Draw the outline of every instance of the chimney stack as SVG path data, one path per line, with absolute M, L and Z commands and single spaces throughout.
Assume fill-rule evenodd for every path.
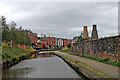
M 45 37 L 46 37 L 45 33 L 44 36 Z
M 84 26 L 83 33 L 83 37 L 84 39 L 88 39 L 89 37 L 88 38 L 88 33 L 87 26 Z
M 50 33 L 49 36 L 47 37 L 50 37 Z
M 98 39 L 98 34 L 97 29 L 97 25 L 93 25 L 92 33 L 91 38 L 91 39 L 96 40 L 94 39 Z
M 41 37 L 42 39 L 42 35 L 43 35 L 41 32 Z

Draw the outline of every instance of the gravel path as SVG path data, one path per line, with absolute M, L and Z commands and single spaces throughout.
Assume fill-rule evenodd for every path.
M 62 52 L 54 51 L 65 55 L 66 55 L 79 61 L 85 63 L 85 64 L 90 66 L 102 72 L 104 72 L 104 73 L 109 75 L 113 77 L 114 78 L 118 78 L 118 67 L 117 67 L 110 65 L 106 64 L 93 60 L 92 60 L 85 58 L 72 55 L 67 54 Z

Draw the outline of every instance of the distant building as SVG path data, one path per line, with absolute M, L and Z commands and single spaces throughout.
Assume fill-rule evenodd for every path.
M 70 38 L 68 41 L 68 45 L 70 42 L 72 45 L 72 40 Z
M 55 48 L 57 45 L 57 41 L 55 37 L 48 37 L 44 36 L 44 37 L 40 39 L 40 43 L 44 45 L 42 46 L 45 48 Z
M 41 39 L 39 40 L 41 40 L 41 44 L 43 44 L 45 48 L 49 48 L 50 44 L 50 37 L 45 37 L 45 36 Z
M 43 49 L 44 48 L 43 44 L 38 43 L 37 48 Z
M 61 38 L 57 38 L 57 46 L 59 47 L 63 47 L 63 39 Z
M 46 37 L 45 33 L 44 35 L 45 36 L 39 39 L 38 40 L 38 46 L 36 47 L 41 48 L 47 48 L 51 49 L 56 48 L 61 48 L 67 46 L 68 46 L 69 42 L 70 43 L 72 44 L 72 40 L 65 39 L 61 38 L 53 37 L 48 36 L 50 37 Z
M 31 44 L 35 44 L 35 46 L 38 42 L 37 35 L 37 33 L 35 34 L 30 31 L 28 33 L 31 40 Z
M 64 47 L 68 45 L 68 39 L 63 39 L 63 45 Z
M 55 37 L 50 37 L 50 46 L 49 44 L 50 48 L 54 48 L 56 45 L 56 41 Z
M 72 41 L 72 43 L 78 42 L 77 41 L 79 36 L 75 36 Z

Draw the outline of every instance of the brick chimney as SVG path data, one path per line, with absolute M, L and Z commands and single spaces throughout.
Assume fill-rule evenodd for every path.
M 89 37 L 88 38 L 88 33 L 87 26 L 84 26 L 83 33 L 83 37 L 84 39 L 88 39 Z
M 46 37 L 45 33 L 44 36 L 45 37 Z
M 93 25 L 92 33 L 91 38 L 91 39 L 96 40 L 94 39 L 98 39 L 98 34 L 97 29 L 97 25 Z

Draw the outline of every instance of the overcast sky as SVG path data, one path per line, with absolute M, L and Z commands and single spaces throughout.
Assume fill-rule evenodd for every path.
M 89 37 L 90 35 L 91 37 L 92 25 L 96 23 L 99 36 L 100 37 L 109 36 L 113 36 L 118 34 L 118 2 L 0 2 L 0 15 L 4 15 L 7 19 L 7 22 L 10 23 L 10 21 L 14 20 L 17 24 L 17 27 L 21 26 L 25 29 L 29 29 L 33 31 L 33 32 L 37 32 L 40 36 L 41 32 L 48 35 L 49 33 L 51 36 L 67 38 L 72 38 L 75 36 L 79 36 L 83 29 L 83 26 L 88 26 Z

